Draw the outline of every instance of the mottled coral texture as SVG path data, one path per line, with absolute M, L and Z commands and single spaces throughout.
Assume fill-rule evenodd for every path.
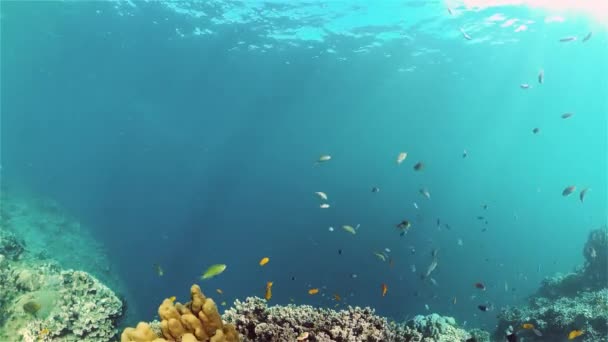
M 389 323 L 385 318 L 375 315 L 374 310 L 369 308 L 349 307 L 345 310 L 337 311 L 303 305 L 297 306 L 293 305 L 268 307 L 263 298 L 251 297 L 243 301 L 236 301 L 234 307 L 226 311 L 224 315 L 225 320 L 234 324 L 239 332 L 243 335 L 244 341 L 295 341 L 297 337 L 303 333 L 308 332 L 307 341 L 335 341 L 339 342 L 356 341 L 368 342 L 393 341 L 420 341 L 429 342 L 433 341 L 444 342 L 462 340 L 471 336 L 463 330 L 456 327 L 455 321 L 451 318 L 437 315 L 426 316 L 418 316 L 417 325 L 409 321 L 406 325 Z

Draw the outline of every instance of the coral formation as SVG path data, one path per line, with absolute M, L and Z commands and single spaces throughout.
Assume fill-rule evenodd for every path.
M 4 329 L 8 332 L 18 332 L 25 340 L 80 341 L 109 341 L 117 334 L 115 323 L 122 313 L 122 303 L 111 290 L 87 273 L 73 270 L 61 271 L 52 266 L 46 265 L 41 265 L 38 270 L 44 270 L 44 279 L 41 286 L 34 291 L 28 291 L 20 293 L 16 296 L 15 305 L 6 309 L 9 315 Z M 41 339 L 40 332 L 43 330 L 47 331 Z
M 205 297 L 198 285 L 192 285 L 191 290 L 191 301 L 185 304 L 176 303 L 171 299 L 165 299 L 160 306 L 158 311 L 161 321 L 160 325 L 163 339 L 156 333 L 149 324 L 142 322 L 139 323 L 136 328 L 126 328 L 120 337 L 122 342 L 174 341 L 191 342 L 201 341 L 220 342 L 234 342 L 239 341 L 239 335 L 232 324 L 224 324 L 214 301 L 210 298 Z
M 426 337 L 429 341 L 444 341 L 465 340 L 469 334 L 465 331 L 457 327 L 454 318 L 450 317 L 443 317 L 435 313 L 427 316 L 418 315 L 406 323 L 406 325 L 421 334 L 424 342 Z
M 39 255 L 34 257 L 21 239 L 21 235 L 17 238 L 16 233 L 23 233 L 18 224 L 27 213 L 17 210 L 18 206 L 4 201 L 0 207 L 1 220 L 0 228 L 0 341 L 110 341 L 117 335 L 116 320 L 122 315 L 122 303 L 113 292 L 88 273 L 74 270 L 62 270 L 58 263 L 41 260 Z M 9 227 L 16 228 L 11 231 Z
M 369 308 L 349 307 L 345 310 L 337 311 L 302 305 L 275 306 L 269 307 L 263 299 L 255 297 L 249 297 L 243 302 L 237 300 L 234 307 L 226 311 L 223 317 L 226 321 L 234 323 L 237 329 L 243 336 L 245 341 L 295 341 L 302 333 L 307 333 L 310 341 L 412 341 L 424 342 L 439 341 L 463 341 L 470 336 L 466 331 L 457 328 L 453 318 L 439 316 L 435 314 L 427 317 L 422 316 L 404 325 L 387 322 L 385 318 L 375 315 L 374 310 Z
M 543 281 L 539 290 L 536 295 L 531 297 L 527 306 L 521 307 L 508 307 L 502 310 L 498 317 L 500 322 L 494 336 L 498 339 L 504 336 L 504 331 L 510 326 L 517 328 L 526 323 L 532 323 L 543 335 L 544 340 L 564 340 L 570 330 L 583 330 L 584 334 L 578 340 L 583 341 L 600 341 L 608 335 L 608 232 L 605 227 L 591 232 L 585 245 L 583 252 L 586 260 L 585 265 L 577 268 L 574 272 L 564 275 L 558 274 Z M 532 339 L 536 338 L 531 330 L 517 332 L 523 337 L 527 335 Z

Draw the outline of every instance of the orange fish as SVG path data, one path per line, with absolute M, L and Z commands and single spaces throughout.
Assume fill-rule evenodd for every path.
M 334 297 L 336 301 L 340 301 L 341 299 L 341 298 L 338 294 L 334 294 Z
M 266 300 L 270 300 L 272 296 L 272 288 L 273 282 L 267 282 L 266 287 L 265 298 Z
M 383 298 L 386 294 L 388 290 L 388 286 L 387 285 L 383 283 L 381 286 L 382 292 L 382 293 Z
M 217 290 L 216 288 L 216 292 L 219 294 L 223 294 L 223 291 L 222 290 L 218 288 Z
M 319 291 L 319 289 L 317 288 L 313 288 L 308 290 L 308 294 L 313 295 L 317 294 Z
M 534 325 L 530 323 L 524 323 L 522 326 L 523 329 L 533 329 L 534 327 Z
M 568 335 L 568 339 L 571 340 L 575 339 L 575 338 L 580 336 L 584 334 L 584 331 L 580 330 L 572 330 Z

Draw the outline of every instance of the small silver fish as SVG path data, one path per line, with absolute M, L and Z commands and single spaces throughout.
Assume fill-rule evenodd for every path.
M 427 269 L 427 270 L 423 276 L 423 279 L 428 278 L 432 272 L 436 269 L 438 263 L 436 258 L 433 259 L 433 260 Z
M 538 81 L 541 85 L 544 81 L 544 70 L 541 69 L 538 75 Z
M 460 28 L 460 31 L 463 36 L 466 40 L 472 40 L 472 37 L 465 32 L 463 28 Z
M 431 197 L 431 195 L 427 188 L 423 188 L 419 190 L 420 194 L 422 194 L 425 198 L 430 199 Z
M 530 85 L 526 83 L 522 83 L 524 84 L 520 84 L 520 88 L 525 89 L 529 89 L 530 87 Z
M 569 42 L 577 40 L 577 37 L 573 36 L 569 36 L 561 38 L 558 40 L 561 42 Z

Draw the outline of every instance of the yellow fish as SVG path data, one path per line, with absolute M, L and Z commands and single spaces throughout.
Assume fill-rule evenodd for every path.
M 221 295 L 223 294 L 223 291 L 222 290 L 218 288 L 217 290 L 216 288 L 216 292 Z
M 227 266 L 228 265 L 222 264 L 214 264 L 209 267 L 204 273 L 201 278 L 204 280 L 207 279 L 211 278 L 220 274 L 226 270 Z
M 306 340 L 309 336 L 309 333 L 308 332 L 304 332 L 302 333 L 297 337 L 297 341 L 302 341 Z
M 176 296 L 172 296 L 168 298 L 171 302 L 175 302 L 176 298 Z
M 533 329 L 534 327 L 534 325 L 529 323 L 524 323 L 522 326 L 523 329 Z
M 314 289 L 309 289 L 308 292 L 310 295 L 314 295 L 318 293 L 319 291 L 319 289 L 317 288 L 312 288 Z
M 273 282 L 267 282 L 266 288 L 265 297 L 266 300 L 270 300 L 272 296 L 272 290 Z
M 398 156 L 396 162 L 397 160 L 397 164 L 401 164 L 407 157 L 407 153 L 405 152 L 400 152 Z
M 568 339 L 571 340 L 575 339 L 575 338 L 580 336 L 584 334 L 584 331 L 580 330 L 572 330 L 568 335 Z
M 341 299 L 341 298 L 338 294 L 334 294 L 334 297 L 336 301 L 340 301 Z
M 260 266 L 262 266 L 266 265 L 269 261 L 270 259 L 267 257 L 265 257 L 261 259 L 259 263 Z

